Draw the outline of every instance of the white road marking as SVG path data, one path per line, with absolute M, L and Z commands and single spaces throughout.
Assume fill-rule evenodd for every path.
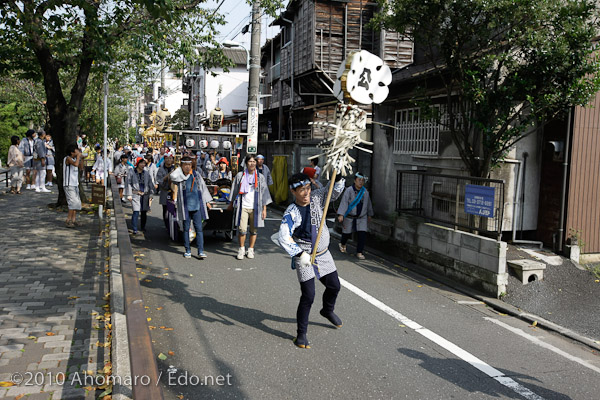
M 339 277 L 341 285 L 384 312 L 433 342 L 471 365 L 481 371 L 501 384 L 509 388 L 528 400 L 544 400 L 543 398 L 512 379 L 506 376 L 501 372 L 473 355 L 440 336 L 428 329 L 423 327 L 416 322 L 403 315 L 367 293 L 345 280 Z
M 456 301 L 457 304 L 472 305 L 476 305 L 485 304 L 484 302 L 480 301 Z
M 484 317 L 484 319 L 500 326 L 520 336 L 529 340 L 535 344 L 558 354 L 568 359 L 594 371 L 600 373 L 600 368 L 595 366 L 584 360 L 578 357 L 572 355 L 554 346 L 545 342 L 534 336 L 529 334 L 518 328 L 513 327 L 505 323 L 493 318 Z

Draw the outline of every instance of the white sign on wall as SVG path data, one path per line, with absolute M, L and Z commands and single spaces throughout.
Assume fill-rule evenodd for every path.
M 257 154 L 258 134 L 258 123 L 259 111 L 258 107 L 248 107 L 248 127 L 247 150 L 247 154 Z

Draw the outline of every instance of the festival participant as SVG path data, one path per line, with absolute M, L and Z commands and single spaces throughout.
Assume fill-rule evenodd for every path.
M 132 207 L 132 231 L 135 236 L 138 232 L 138 219 L 141 212 L 141 230 L 145 231 L 147 217 L 147 213 L 150 208 L 150 196 L 153 190 L 152 180 L 149 173 L 144 169 L 146 162 L 142 157 L 138 157 L 136 163 L 136 167 L 128 176 L 127 182 L 128 184 L 128 200 L 131 201 Z
M 337 296 L 340 290 L 340 284 L 335 264 L 331 254 L 328 249 L 330 238 L 329 231 L 325 225 L 319 240 L 315 261 L 311 266 L 311 256 L 317 237 L 319 226 L 322 220 L 328 191 L 327 187 L 312 191 L 310 181 L 307 175 L 299 173 L 291 177 L 289 187 L 296 200 L 286 210 L 282 219 L 279 231 L 279 243 L 292 258 L 292 268 L 296 270 L 301 289 L 301 295 L 297 311 L 297 335 L 293 342 L 300 348 L 309 348 L 307 333 L 309 315 L 315 295 L 315 276 L 326 287 L 323 296 L 323 306 L 319 313 L 339 329 L 342 325 L 342 321 L 334 312 Z M 343 191 L 345 181 L 337 174 L 330 201 L 335 201 Z
M 339 244 L 340 251 L 346 254 L 346 244 L 353 232 L 357 232 L 357 251 L 356 255 L 358 259 L 362 260 L 366 259 L 363 253 L 366 240 L 366 234 L 368 229 L 368 225 L 374 213 L 369 193 L 364 186 L 366 178 L 359 172 L 356 172 L 353 186 L 346 188 L 337 211 L 338 213 L 338 221 L 343 224 L 341 241 Z
M 174 159 L 171 154 L 165 154 L 163 163 L 158 169 L 156 177 L 156 181 L 159 187 L 159 202 L 162 206 L 163 218 L 165 225 L 168 229 L 167 199 L 170 185 L 169 184 L 169 175 L 174 169 L 174 164 L 173 166 Z
M 265 177 L 256 170 L 256 159 L 254 155 L 250 154 L 245 157 L 244 163 L 247 168 L 243 171 L 238 173 L 233 182 L 229 199 L 230 203 L 227 210 L 232 210 L 235 206 L 235 224 L 238 230 L 239 244 L 237 259 L 242 260 L 245 255 L 250 259 L 255 257 L 254 248 L 257 237 L 257 228 L 264 227 L 264 221 L 266 217 L 266 206 L 272 202 Z M 245 241 L 248 230 L 250 231 L 249 247 L 246 254 L 245 245 Z
M 181 167 L 178 168 L 169 175 L 171 181 L 177 185 L 176 198 L 178 221 L 183 224 L 184 242 L 185 247 L 184 258 L 191 258 L 191 251 L 189 231 L 192 221 L 196 234 L 196 242 L 198 249 L 198 259 L 205 259 L 207 256 L 204 250 L 204 242 L 202 221 L 209 218 L 208 211 L 211 207 L 210 202 L 212 198 L 204 181 L 198 172 L 193 169 L 192 164 L 192 157 L 188 156 L 184 156 L 181 160 Z
M 229 163 L 225 157 L 221 157 L 217 164 L 217 169 L 211 173 L 210 179 L 213 183 L 220 179 L 225 179 L 232 180 L 232 174 L 229 170 Z
M 257 164 L 257 168 L 258 172 L 264 175 L 268 186 L 272 185 L 273 184 L 273 180 L 268 166 L 264 164 L 265 158 L 263 155 L 259 154 L 256 156 Z

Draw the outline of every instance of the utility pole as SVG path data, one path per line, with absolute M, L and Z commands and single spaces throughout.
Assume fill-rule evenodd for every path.
M 257 154 L 257 148 L 258 137 L 259 95 L 260 63 L 260 50 L 261 24 L 260 5 L 259 0 L 253 0 L 252 7 L 252 23 L 251 44 L 249 74 L 248 105 L 247 127 L 248 125 L 247 153 L 252 154 Z
M 167 91 L 166 92 L 165 81 L 165 73 L 166 65 L 164 61 L 165 60 L 161 60 L 160 81 L 160 89 L 158 95 L 158 96 L 160 100 L 158 106 L 159 106 L 159 110 L 165 107 L 165 99 Z
M 104 94 L 103 115 L 103 154 L 104 176 L 104 203 L 106 200 L 106 194 L 108 179 L 107 151 L 107 112 L 108 90 L 109 88 L 108 75 L 105 71 L 103 78 L 103 90 Z M 102 220 L 103 218 L 103 204 L 99 204 L 99 219 Z

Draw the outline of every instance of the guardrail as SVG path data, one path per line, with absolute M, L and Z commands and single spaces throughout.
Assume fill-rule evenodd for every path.
M 117 234 L 117 242 L 120 258 L 120 266 L 123 283 L 126 323 L 128 335 L 131 371 L 133 399 L 156 400 L 163 400 L 162 389 L 158 382 L 159 376 L 148 325 L 138 277 L 136 270 L 136 265 L 122 205 L 119 200 L 118 187 L 115 177 L 110 175 Z M 150 384 L 140 384 L 141 377 L 148 377 Z
M 9 185 L 9 175 L 10 169 L 1 169 L 0 167 L 0 175 L 5 174 L 4 179 L 1 179 L 0 182 L 4 181 L 6 184 L 7 189 Z

